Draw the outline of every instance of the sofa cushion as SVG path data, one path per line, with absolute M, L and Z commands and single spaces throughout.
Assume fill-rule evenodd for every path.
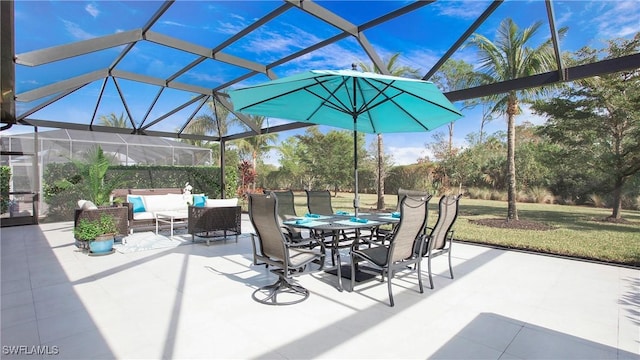
M 151 220 L 155 219 L 155 217 L 154 213 L 145 211 L 146 212 L 138 212 L 133 214 L 133 219 L 136 220 Z
M 94 210 L 99 208 L 92 202 L 88 200 L 79 200 L 77 204 L 79 209 L 86 210 Z
M 163 211 L 170 210 L 168 202 L 169 198 L 165 195 L 144 195 L 145 209 L 150 212 Z
M 127 202 L 131 203 L 133 208 L 133 213 L 145 212 L 146 211 L 146 207 L 144 202 L 143 201 L 142 196 L 132 195 L 127 195 Z
M 143 195 L 144 202 L 145 206 L 145 210 L 150 212 L 167 211 L 187 211 L 187 200 L 180 194 L 165 194 L 163 195 Z
M 197 207 L 204 207 L 205 205 L 208 197 L 203 194 L 195 194 L 197 195 L 193 195 L 193 205 Z
M 237 206 L 238 202 L 238 198 L 232 198 L 228 199 L 207 199 L 206 202 L 206 207 L 233 207 Z
M 166 198 L 166 202 L 162 210 L 187 211 L 188 203 L 192 200 L 182 194 L 168 194 L 163 196 L 167 197 Z

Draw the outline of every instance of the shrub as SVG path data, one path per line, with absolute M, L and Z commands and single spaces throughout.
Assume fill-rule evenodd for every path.
M 84 241 L 89 241 L 94 239 L 101 235 L 117 233 L 117 225 L 112 215 L 102 214 L 98 220 L 81 219 L 78 224 L 74 229 L 74 235 L 76 239 Z
M 603 197 L 598 194 L 590 194 L 586 203 L 598 208 L 602 208 L 607 207 L 606 201 Z
M 504 191 L 495 190 L 491 190 L 490 196 L 489 200 L 507 201 L 507 193 Z
M 10 182 L 11 174 L 11 170 L 9 166 L 0 166 L 0 205 L 1 213 L 7 212 L 9 203 Z
M 519 202 L 531 202 L 529 194 L 525 191 L 521 190 L 518 190 L 516 194 L 516 201 Z
M 531 202 L 536 203 L 553 203 L 554 198 L 552 193 L 547 189 L 543 187 L 533 187 L 528 190 L 528 196 Z
M 571 198 L 559 195 L 554 198 L 555 203 L 562 205 L 575 205 L 575 201 Z

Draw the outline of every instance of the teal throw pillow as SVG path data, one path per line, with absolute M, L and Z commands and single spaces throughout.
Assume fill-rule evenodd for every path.
M 140 212 L 144 212 L 146 211 L 141 197 L 135 197 L 131 196 L 130 198 L 129 196 L 129 201 L 133 206 L 133 212 L 136 213 Z
M 204 207 L 207 199 L 207 196 L 199 195 L 195 195 L 193 196 L 194 206 L 199 207 Z

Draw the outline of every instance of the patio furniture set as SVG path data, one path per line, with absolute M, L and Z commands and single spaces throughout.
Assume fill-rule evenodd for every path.
M 176 188 L 159 188 L 155 189 L 116 189 L 112 194 L 112 200 L 113 206 L 100 207 L 90 206 L 75 209 L 74 226 L 83 218 L 94 219 L 105 213 L 113 216 L 117 220 L 119 235 L 123 236 L 138 231 L 146 231 L 153 230 L 157 233 L 163 229 L 169 229 L 171 237 L 175 229 L 186 228 L 188 234 L 192 234 L 192 242 L 198 237 L 205 238 L 208 246 L 213 237 L 222 237 L 226 239 L 228 234 L 234 234 L 236 242 L 241 231 L 241 208 L 238 204 L 238 199 L 209 199 L 203 194 L 184 194 L 182 189 Z
M 327 191 L 306 191 L 309 213 L 299 217 L 295 212 L 293 191 L 267 191 L 263 194 L 251 194 L 249 198 L 249 216 L 256 233 L 252 234 L 254 265 L 264 264 L 279 278 L 275 283 L 258 289 L 252 294 L 255 301 L 270 305 L 285 305 L 299 303 L 309 296 L 308 290 L 296 283 L 294 277 L 316 271 L 324 271 L 337 275 L 337 289 L 343 292 L 342 277 L 350 279 L 351 291 L 355 291 L 356 282 L 363 282 L 380 276 L 382 282 L 387 279 L 390 306 L 394 306 L 391 280 L 398 273 L 408 270 L 417 272 L 419 291 L 423 292 L 421 273 L 422 258 L 427 258 L 430 287 L 434 288 L 431 270 L 431 258 L 441 255 L 448 255 L 449 269 L 452 280 L 451 253 L 452 229 L 458 213 L 460 195 L 445 195 L 440 198 L 438 219 L 434 227 L 427 227 L 428 212 L 427 205 L 432 196 L 425 193 L 402 189 L 398 193 L 398 211 L 390 213 L 360 213 L 356 217 L 353 213 L 341 211 L 334 212 L 331 206 L 331 194 Z M 340 249 L 349 249 L 350 264 L 343 264 L 340 257 Z M 332 269 L 325 269 L 326 250 L 331 250 Z M 386 231 L 379 230 L 385 225 L 390 225 L 391 229 Z M 308 234 L 304 236 L 302 230 L 306 230 Z M 318 266 L 311 269 L 314 263 Z

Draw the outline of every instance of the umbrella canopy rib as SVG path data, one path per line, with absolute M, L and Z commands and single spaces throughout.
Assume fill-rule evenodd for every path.
M 351 114 L 352 112 L 347 105 L 334 94 L 344 85 L 348 79 L 344 78 L 340 86 L 336 86 L 334 90 L 332 91 L 324 84 L 330 80 L 322 81 L 318 81 L 321 79 L 314 79 L 317 81 L 317 85 L 319 85 L 330 95 L 325 98 L 318 93 L 311 91 L 309 88 L 305 89 L 312 94 L 317 97 L 322 101 L 318 107 L 311 113 L 307 120 L 313 118 L 318 111 L 326 104 L 330 104 L 332 106 L 326 106 L 333 109 L 347 114 Z M 333 98 L 338 104 L 328 100 Z

